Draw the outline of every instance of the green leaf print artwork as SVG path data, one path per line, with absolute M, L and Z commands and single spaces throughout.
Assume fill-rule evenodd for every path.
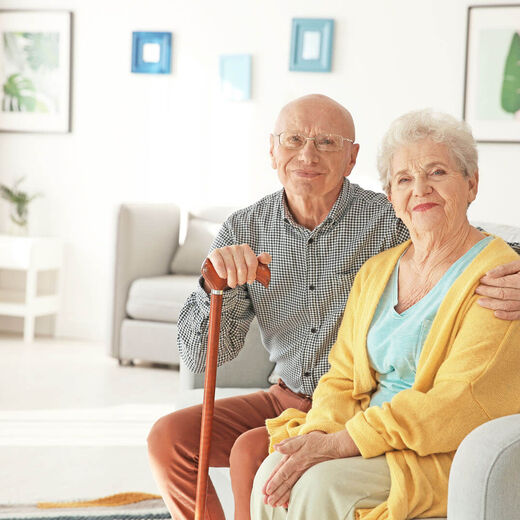
M 27 42 L 24 48 L 29 66 L 36 71 L 40 68 L 46 68 L 50 70 L 55 69 L 59 66 L 59 33 L 22 33 Z
M 55 76 L 59 67 L 59 32 L 4 32 L 3 39 L 5 54 L 5 62 L 6 78 L 2 86 L 3 96 L 1 107 L 3 112 L 57 113 L 59 109 L 59 93 L 56 89 Z
M 23 77 L 19 74 L 12 74 L 7 80 L 3 87 L 4 96 L 1 110 L 13 112 L 17 111 L 34 112 L 37 105 L 37 101 L 34 95 L 35 89 L 31 80 Z
M 520 117 L 520 36 L 519 32 L 515 32 L 513 36 L 507 57 L 504 72 L 503 82 L 502 86 L 501 105 L 504 110 L 509 113 L 516 114 Z

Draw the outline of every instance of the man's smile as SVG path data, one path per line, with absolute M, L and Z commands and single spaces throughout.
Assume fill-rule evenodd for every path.
M 298 169 L 293 171 L 294 174 L 300 177 L 309 178 L 313 178 L 318 176 L 323 175 L 323 172 L 313 171 L 314 170 Z

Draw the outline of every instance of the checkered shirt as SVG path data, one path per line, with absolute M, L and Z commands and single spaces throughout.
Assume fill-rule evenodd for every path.
M 283 190 L 268 195 L 256 203 L 231 215 L 223 225 L 210 250 L 230 245 L 247 243 L 257 255 L 265 251 L 272 255 L 270 284 L 266 289 L 260 283 L 246 284 L 224 292 L 218 366 L 238 356 L 251 322 L 257 316 L 265 347 L 275 365 L 274 372 L 295 392 L 312 395 L 320 377 L 329 370 L 328 354 L 336 338 L 349 293 L 358 270 L 371 257 L 408 239 L 408 230 L 395 215 L 391 205 L 383 194 L 365 190 L 345 179 L 341 193 L 327 217 L 319 226 L 312 230 L 303 227 L 294 220 L 287 207 Z M 178 342 L 180 354 L 186 365 L 194 372 L 203 372 L 205 368 L 210 297 L 200 286 L 191 294 L 180 312 Z

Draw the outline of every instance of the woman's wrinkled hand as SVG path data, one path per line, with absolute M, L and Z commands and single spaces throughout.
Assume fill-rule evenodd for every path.
M 275 507 L 279 506 L 288 507 L 291 491 L 294 485 L 305 471 L 318 463 L 339 458 L 357 456 L 361 454 L 346 429 L 336 433 L 328 434 L 318 431 L 311 432 L 307 434 L 287 439 L 274 446 L 275 450 L 285 456 L 275 468 L 262 488 L 264 496 L 264 503 Z
M 480 280 L 480 285 L 476 288 L 476 293 L 485 297 L 479 299 L 478 302 L 481 306 L 494 310 L 495 317 L 506 320 L 516 320 L 520 319 L 520 260 L 518 260 L 498 267 L 489 272 Z

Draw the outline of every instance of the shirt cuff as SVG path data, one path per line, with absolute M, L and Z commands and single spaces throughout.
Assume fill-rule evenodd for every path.
M 210 294 L 206 293 L 204 289 L 204 278 L 200 275 L 198 282 L 198 286 L 195 292 L 197 301 L 199 305 L 207 307 L 209 310 L 210 302 Z M 227 289 L 223 291 L 223 311 L 226 306 L 233 302 L 236 299 L 239 288 L 238 287 L 234 289 Z
M 345 425 L 348 432 L 364 458 L 372 458 L 383 454 L 389 451 L 393 451 L 393 449 L 374 428 L 372 428 L 366 420 L 364 413 L 360 411 L 351 419 Z

